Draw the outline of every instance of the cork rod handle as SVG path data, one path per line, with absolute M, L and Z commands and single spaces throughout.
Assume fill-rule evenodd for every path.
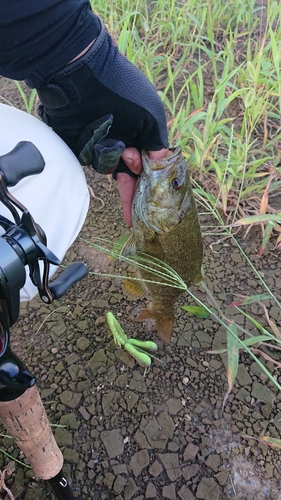
M 37 387 L 35 386 L 27 390 L 18 398 L 14 400 L 5 402 L 0 402 L 0 419 L 7 431 L 13 438 L 28 460 L 34 471 L 41 479 L 47 480 L 52 478 L 60 472 L 63 464 L 63 457 L 54 437 Z

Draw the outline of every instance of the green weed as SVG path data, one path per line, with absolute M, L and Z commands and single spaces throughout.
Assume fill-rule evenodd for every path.
M 35 89 L 31 89 L 33 90 L 30 92 L 29 98 L 27 95 L 20 82 L 18 81 L 14 81 L 15 84 L 23 100 L 25 107 L 27 113 L 31 114 L 33 109 L 35 100 L 37 93 Z
M 220 207 L 225 216 L 224 223 L 233 222 L 242 217 L 265 213 L 277 215 L 270 203 L 280 188 L 281 100 L 280 56 L 281 47 L 280 12 L 276 2 L 269 0 L 266 6 L 256 7 L 254 0 L 244 0 L 224 2 L 220 0 L 190 0 L 183 2 L 157 0 L 148 3 L 139 1 L 135 2 L 133 11 L 130 1 L 119 2 L 112 0 L 106 4 L 98 1 L 93 3 L 94 10 L 100 14 L 109 30 L 114 33 L 121 51 L 135 64 L 140 67 L 156 86 L 167 110 L 170 142 L 181 146 L 187 155 L 194 153 L 194 169 L 209 198 Z M 280 244 L 280 226 L 268 223 L 263 229 L 262 250 L 272 236 L 276 236 L 276 245 Z M 266 209 L 264 201 L 266 195 L 268 199 Z

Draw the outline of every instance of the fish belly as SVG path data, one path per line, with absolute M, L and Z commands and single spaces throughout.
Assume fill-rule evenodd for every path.
M 140 220 L 136 221 L 135 230 L 136 246 L 137 250 L 162 261 L 169 265 L 183 280 L 188 287 L 202 280 L 201 270 L 203 255 L 203 248 L 200 228 L 197 216 L 197 212 L 189 214 L 172 230 L 166 233 L 158 234 L 149 230 Z M 149 262 L 149 266 L 153 271 L 141 270 L 141 275 L 144 280 L 151 280 L 155 283 L 145 282 L 146 286 L 150 294 L 151 303 L 148 305 L 147 309 L 138 316 L 137 320 L 141 321 L 147 318 L 154 318 L 156 321 L 157 332 L 164 343 L 169 343 L 171 339 L 172 335 L 174 316 L 174 305 L 182 294 L 184 290 L 160 283 L 171 283 L 163 276 L 154 274 L 153 270 L 159 271 L 159 267 Z M 161 272 L 165 273 L 165 269 Z

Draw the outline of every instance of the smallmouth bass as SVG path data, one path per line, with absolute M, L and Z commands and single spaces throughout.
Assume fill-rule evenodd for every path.
M 121 254 L 126 255 L 141 252 L 164 262 L 176 271 L 188 287 L 202 280 L 201 269 L 203 257 L 203 247 L 200 228 L 196 206 L 191 186 L 187 165 L 182 155 L 181 148 L 171 149 L 171 154 L 160 160 L 151 160 L 146 152 L 142 152 L 143 171 L 134 197 L 132 211 L 133 233 L 123 248 Z M 149 292 L 151 301 L 145 310 L 140 313 L 135 321 L 142 321 L 148 318 L 155 318 L 157 331 L 163 343 L 169 343 L 172 337 L 174 318 L 174 305 L 184 290 L 159 284 L 145 282 L 144 285 Z M 142 279 L 147 280 L 161 281 L 160 277 L 154 275 L 152 271 L 139 269 Z M 127 291 L 133 293 L 138 287 L 135 282 L 127 280 L 126 285 Z M 149 261 L 148 266 L 157 269 Z

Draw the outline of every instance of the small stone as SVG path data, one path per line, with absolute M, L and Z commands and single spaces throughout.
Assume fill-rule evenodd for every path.
M 69 365 L 68 369 L 69 375 L 70 373 L 71 378 L 73 381 L 77 380 L 79 371 L 80 371 L 80 366 L 76 364 L 73 364 Z
M 179 497 L 183 500 L 196 500 L 193 494 L 190 490 L 190 489 L 183 485 L 179 491 L 178 493 Z
M 90 340 L 87 338 L 83 336 L 77 340 L 77 341 L 76 345 L 78 349 L 82 351 L 86 351 L 89 347 L 91 344 Z
M 48 398 L 49 397 L 54 393 L 54 389 L 47 388 L 49 389 L 44 389 L 40 392 L 41 396 L 41 397 L 43 400 Z
M 172 482 L 177 480 L 181 475 L 181 471 L 179 467 L 179 459 L 178 454 L 174 453 L 168 453 L 164 454 L 158 454 L 156 459 L 160 460 L 164 467 L 166 471 L 168 477 Z
M 122 374 L 116 379 L 115 383 L 117 387 L 126 387 L 128 383 L 128 376 L 127 372 L 126 372 Z
M 77 430 L 79 428 L 80 424 L 80 423 L 76 418 L 75 414 L 72 412 L 69 413 L 64 415 L 60 418 L 60 424 L 68 427 L 71 429 Z
M 251 396 L 257 399 L 266 404 L 272 404 L 275 400 L 275 396 L 273 392 L 265 385 L 259 382 L 255 381 L 253 383 L 252 389 Z
M 150 481 L 147 485 L 145 496 L 145 498 L 151 498 L 156 499 L 157 497 L 156 489 L 153 483 Z
M 11 489 L 12 494 L 14 495 L 15 499 L 18 499 L 25 489 L 24 484 L 24 473 L 23 468 L 20 468 L 16 471 L 15 476 L 15 480 L 13 485 Z M 11 469 L 10 464 L 12 463 L 10 462 L 7 467 L 10 469 Z
M 27 490 L 25 496 L 24 495 L 24 500 L 43 500 L 45 497 L 44 491 L 43 490 L 42 485 L 37 485 L 37 484 L 33 482 L 28 486 L 30 486 Z
M 113 471 L 116 476 L 120 475 L 121 474 L 127 474 L 128 472 L 126 464 L 119 464 L 114 466 L 113 467 Z
M 176 500 L 176 496 L 175 485 L 176 484 L 172 483 L 168 485 L 163 487 L 162 492 L 162 496 L 164 499 L 175 500 Z
M 64 363 L 63 365 L 62 361 L 61 361 L 55 365 L 55 369 L 58 373 L 62 373 L 62 372 L 64 369 Z
M 172 439 L 174 433 L 175 427 L 174 423 L 172 419 L 167 412 L 162 412 L 157 416 L 157 420 L 161 428 L 163 433 L 170 439 Z
M 147 390 L 146 384 L 144 378 L 143 380 L 143 375 L 142 377 L 137 379 L 134 375 L 135 371 L 133 374 L 133 377 L 130 382 L 129 386 L 130 390 L 134 392 L 134 391 L 142 393 L 145 393 Z M 136 372 L 140 375 L 142 375 L 138 373 L 139 372 Z
M 115 477 L 112 473 L 108 472 L 104 474 L 104 480 L 103 482 L 104 486 L 110 490 L 111 490 L 115 479 Z
M 269 419 L 272 409 L 272 405 L 271 404 L 267 405 L 269 404 L 265 405 L 264 404 L 261 408 L 262 413 L 265 418 L 268 419 Z
M 57 442 L 59 446 L 72 446 L 72 434 L 66 429 L 62 427 L 57 427 L 55 430 L 54 435 Z
M 281 412 L 278 412 L 273 421 L 274 424 L 277 429 L 281 430 Z
M 91 416 L 86 409 L 83 406 L 79 408 L 79 411 L 83 418 L 87 421 L 89 420 Z
M 237 377 L 240 386 L 244 386 L 249 385 L 252 383 L 252 379 L 249 374 L 247 369 L 244 364 L 240 364 L 238 368 Z
M 223 471 L 219 472 L 220 473 L 216 474 L 216 476 L 217 479 L 220 484 L 220 485 L 224 486 L 226 483 L 228 479 L 229 475 L 230 474 L 226 471 Z
M 198 499 L 207 500 L 219 500 L 220 494 L 220 490 L 218 485 L 214 479 L 212 478 L 202 478 L 201 482 L 199 484 L 197 491 L 196 496 Z
M 156 477 L 160 475 L 163 470 L 163 468 L 159 461 L 157 460 L 155 460 L 151 466 L 149 470 L 149 472 L 152 476 Z
M 137 476 L 141 473 L 143 469 L 149 465 L 149 458 L 148 451 L 146 450 L 140 450 L 133 455 L 130 461 L 130 466 L 135 476 Z
M 128 410 L 131 410 L 137 402 L 139 398 L 139 396 L 133 392 L 129 391 L 129 393 L 125 396 L 125 400 L 127 404 Z
M 59 336 L 66 332 L 66 326 L 63 321 L 57 321 L 55 325 L 52 327 L 51 331 L 55 333 L 55 334 Z
M 186 461 L 194 460 L 199 450 L 199 447 L 195 445 L 191 442 L 186 447 L 184 451 L 183 460 Z
M 215 455 L 215 454 L 213 455 L 209 455 L 208 459 L 206 461 L 206 466 L 210 468 L 215 472 L 217 472 L 221 462 L 219 455 Z
M 120 475 L 119 474 L 114 482 L 113 486 L 113 490 L 115 494 L 118 494 L 122 492 L 127 482 L 126 478 Z
M 176 452 L 178 451 L 180 447 L 179 444 L 173 441 L 170 441 L 167 448 L 169 452 Z
M 186 481 L 188 481 L 193 477 L 196 475 L 199 470 L 199 466 L 197 464 L 193 464 L 184 468 L 183 469 L 183 475 Z
M 170 398 L 166 403 L 170 414 L 172 415 L 176 415 L 178 414 L 181 409 L 182 411 L 183 406 L 180 400 L 178 399 Z
M 87 410 L 91 415 L 95 415 L 97 410 L 96 409 L 96 405 L 97 404 L 93 403 L 89 406 L 87 406 Z
M 149 420 L 148 424 L 145 426 L 143 430 L 145 434 L 150 445 L 155 448 L 161 449 L 165 450 L 168 439 L 167 436 L 163 433 L 161 427 L 158 422 L 156 418 L 154 417 L 153 419 Z
M 73 391 L 66 390 L 59 395 L 60 401 L 67 406 L 73 409 L 77 407 L 78 406 L 81 399 L 82 395 L 77 393 L 71 392 Z
M 249 401 L 250 395 L 249 391 L 244 387 L 242 387 L 237 393 L 234 397 L 240 401 L 245 402 Z
M 103 443 L 110 458 L 113 458 L 122 454 L 124 450 L 124 448 L 123 439 L 119 429 L 113 429 L 113 430 L 101 432 L 101 439 Z
M 102 365 L 105 364 L 107 358 L 105 353 L 103 349 L 99 349 L 101 350 L 95 352 L 91 359 L 89 361 L 89 366 L 91 370 L 93 375 L 97 375 L 96 374 Z
M 68 365 L 70 365 L 77 362 L 77 361 L 81 359 L 80 358 L 77 353 L 71 353 L 70 355 L 65 357 L 64 359 Z
M 16 466 L 15 461 L 9 461 L 6 467 L 8 469 L 12 472 L 10 473 L 14 473 L 16 469 Z
M 134 437 L 134 439 L 139 448 L 144 449 L 150 449 L 151 447 L 148 442 L 146 437 L 145 434 L 138 429 L 135 434 Z
M 79 455 L 77 451 L 69 448 L 65 448 L 63 452 L 64 459 L 69 462 L 77 464 L 79 460 Z
M 131 500 L 132 496 L 133 498 L 135 494 L 138 490 L 138 488 L 132 477 L 128 478 L 127 483 L 124 489 L 124 500 Z
M 107 391 L 109 392 L 105 393 L 102 399 L 102 405 L 103 411 L 105 415 L 109 415 L 112 409 L 111 407 L 112 403 L 114 400 L 116 393 L 115 391 Z
M 268 478 L 272 478 L 274 474 L 274 465 L 270 463 L 266 463 L 265 468 L 266 472 L 265 473 L 265 477 Z

